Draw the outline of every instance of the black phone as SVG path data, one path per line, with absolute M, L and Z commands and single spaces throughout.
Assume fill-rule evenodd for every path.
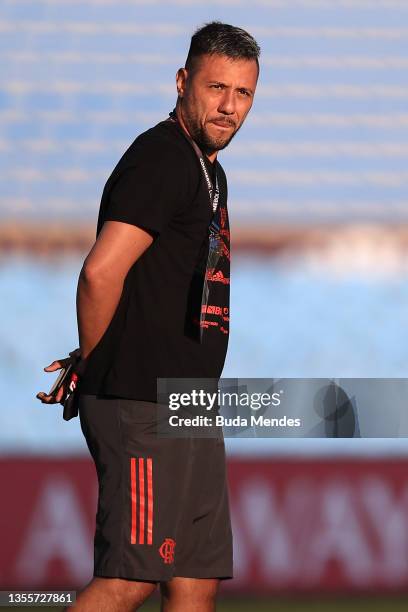
M 60 388 L 68 378 L 72 370 L 73 366 L 73 364 L 69 364 L 64 368 L 62 368 L 57 378 L 51 388 L 49 392 L 49 395 L 57 395 L 58 392 Z

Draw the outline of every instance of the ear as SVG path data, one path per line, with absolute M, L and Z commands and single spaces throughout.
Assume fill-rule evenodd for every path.
M 179 68 L 176 75 L 176 81 L 178 96 L 179 98 L 183 98 L 185 94 L 187 80 L 188 74 L 187 70 L 184 68 Z

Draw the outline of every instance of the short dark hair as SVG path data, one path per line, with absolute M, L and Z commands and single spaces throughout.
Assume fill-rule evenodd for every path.
M 192 37 L 188 54 L 185 65 L 186 70 L 194 70 L 197 58 L 204 55 L 223 55 L 235 59 L 242 59 L 255 60 L 259 71 L 259 63 L 260 47 L 253 37 L 246 31 L 237 27 L 217 21 L 213 21 L 204 25 L 197 30 Z

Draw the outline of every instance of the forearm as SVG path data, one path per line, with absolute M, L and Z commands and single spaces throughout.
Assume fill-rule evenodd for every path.
M 104 334 L 112 319 L 119 302 L 123 288 L 123 283 L 122 279 L 106 277 L 89 277 L 84 269 L 82 269 L 78 282 L 76 299 L 78 330 L 80 348 L 82 357 L 87 358 Z

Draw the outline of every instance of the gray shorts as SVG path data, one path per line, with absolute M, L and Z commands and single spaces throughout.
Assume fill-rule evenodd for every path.
M 226 476 L 225 449 L 222 434 L 215 438 L 160 438 L 156 431 L 156 403 L 103 396 L 81 395 L 79 399 L 79 412 L 81 427 L 96 468 L 99 485 L 99 493 L 94 544 L 94 575 L 157 582 L 166 581 L 175 576 L 198 578 L 232 578 L 232 537 Z

